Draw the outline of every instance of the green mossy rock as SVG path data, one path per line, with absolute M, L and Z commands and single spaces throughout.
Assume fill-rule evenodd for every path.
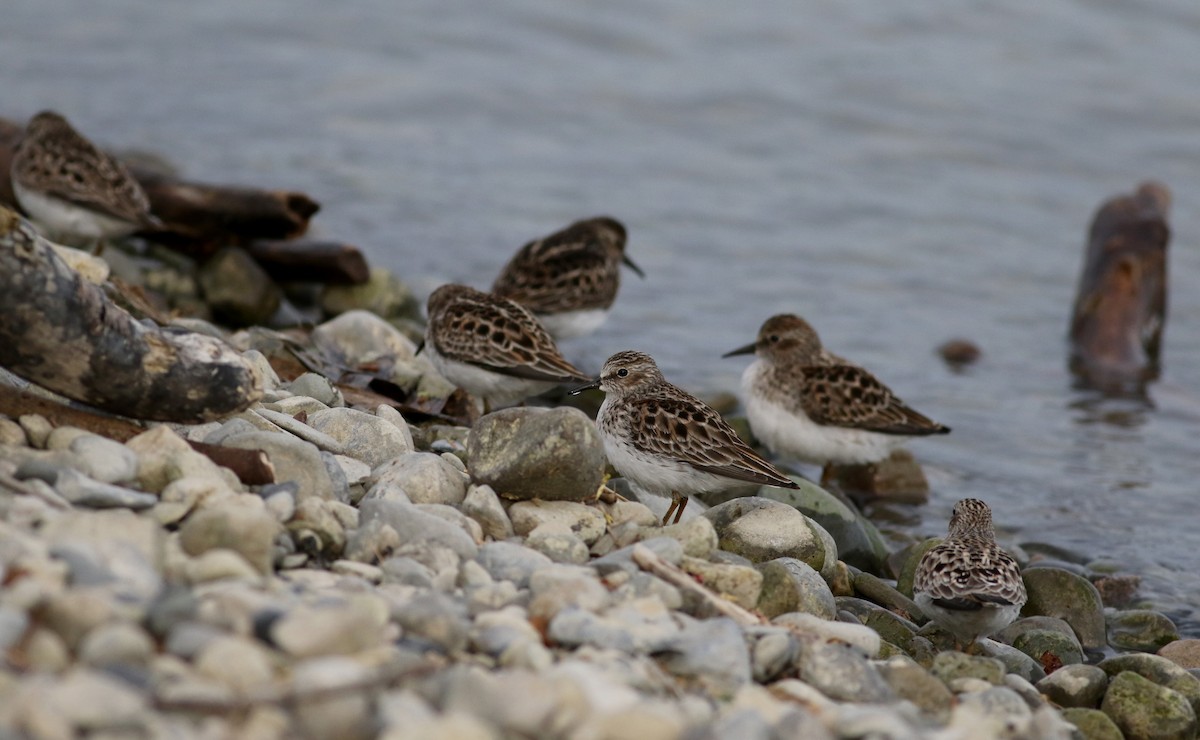
M 1005 665 L 999 659 L 970 655 L 956 651 L 945 651 L 937 655 L 930 670 L 933 675 L 948 685 L 952 680 L 960 678 L 977 678 L 998 686 L 1004 686 Z
M 897 590 L 910 599 L 913 597 L 913 582 L 916 569 L 921 559 L 926 552 L 942 542 L 943 538 L 931 538 L 915 544 L 909 548 L 898 577 Z
M 331 317 L 353 310 L 367 310 L 389 321 L 398 319 L 421 320 L 421 306 L 409 287 L 385 268 L 375 267 L 370 269 L 368 283 L 355 286 L 327 286 L 321 300 L 322 309 Z
M 1060 568 L 1044 567 L 1027 569 L 1022 575 L 1029 595 L 1021 616 L 1045 615 L 1060 618 L 1070 624 L 1084 649 L 1099 649 L 1108 644 L 1101 598 L 1095 586 L 1085 578 Z
M 1124 735 L 1114 722 L 1103 712 L 1097 709 L 1077 708 L 1067 708 L 1062 711 L 1063 719 L 1075 726 L 1083 736 L 1084 740 L 1124 740 Z
M 1079 644 L 1074 638 L 1053 630 L 1040 630 L 1036 629 L 1023 632 L 1013 640 L 1012 646 L 1039 663 L 1045 664 L 1047 656 L 1051 656 L 1063 665 L 1072 665 L 1084 662 L 1084 657 Z
M 1153 610 L 1127 610 L 1110 613 L 1106 619 L 1109 644 L 1116 649 L 1153 653 L 1166 645 L 1179 639 L 1179 632 L 1175 625 L 1167 616 Z
M 1196 737 L 1197 723 L 1196 715 L 1187 699 L 1177 692 L 1153 682 L 1132 671 L 1124 671 L 1117 674 L 1111 681 L 1100 708 L 1127 737 L 1142 740 L 1191 740 Z
M 1187 699 L 1199 717 L 1200 715 L 1200 678 L 1163 657 L 1141 653 L 1135 653 L 1112 657 L 1102 661 L 1097 665 L 1111 677 L 1122 672 L 1131 671 L 1159 685 L 1176 691 Z

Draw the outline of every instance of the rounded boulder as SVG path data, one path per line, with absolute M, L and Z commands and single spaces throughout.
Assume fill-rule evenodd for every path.
M 567 407 L 548 409 L 527 407 L 505 409 L 483 416 L 472 428 L 467 449 L 468 467 L 475 484 L 488 485 L 502 497 L 507 499 L 579 502 L 594 497 L 602 482 L 606 464 L 603 443 L 592 421 L 579 410 Z

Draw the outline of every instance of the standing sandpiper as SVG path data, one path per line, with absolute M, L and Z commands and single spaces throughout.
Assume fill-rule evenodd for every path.
M 913 585 L 914 601 L 930 619 L 949 632 L 966 648 L 980 637 L 986 637 L 1010 624 L 1016 618 L 1028 598 L 1017 562 L 996 544 L 990 507 L 982 501 L 968 498 L 961 500 L 954 506 L 947 539 L 924 554 L 915 572 Z
M 674 522 L 679 522 L 691 494 L 722 490 L 747 482 L 797 489 L 798 485 L 753 451 L 711 407 L 666 380 L 651 357 L 635 350 L 615 353 L 607 360 L 598 379 L 588 385 L 572 390 L 572 395 L 597 386 L 607 394 L 596 419 L 610 463 L 624 476 L 650 492 L 671 496 L 672 502 L 663 519 L 664 526 L 674 513 Z
M 863 368 L 825 350 L 815 330 L 804 319 L 790 314 L 774 315 L 763 324 L 754 343 L 727 353 L 723 357 L 755 353 L 758 358 L 743 372 L 742 383 L 747 416 L 754 435 L 776 454 L 790 456 L 812 463 L 824 465 L 823 482 L 829 479 L 832 464 L 857 464 L 878 462 L 910 437 L 948 433 L 950 429 L 931 420 L 904 404 L 891 390 Z
M 620 280 L 620 265 L 624 263 L 643 278 L 642 270 L 625 255 L 626 231 L 621 222 L 609 217 L 597 217 L 576 222 L 557 232 L 524 245 L 504 267 L 492 287 L 492 293 L 521 303 L 532 310 L 550 333 L 559 340 L 589 334 L 604 322 L 616 297 Z
M 483 400 L 487 408 L 510 405 L 564 383 L 585 380 L 589 378 L 562 357 L 552 338 L 528 309 L 518 303 L 462 285 L 442 285 L 430 295 L 427 304 L 428 318 L 424 347 L 437 371 L 451 382 Z
M 44 110 L 31 119 L 15 151 L 10 170 L 14 193 L 22 208 L 47 236 L 69 242 L 93 242 L 99 247 L 107 240 L 124 237 L 140 229 L 161 227 L 161 222 L 151 214 L 149 201 L 142 188 L 121 163 L 98 148 L 74 129 L 62 115 Z

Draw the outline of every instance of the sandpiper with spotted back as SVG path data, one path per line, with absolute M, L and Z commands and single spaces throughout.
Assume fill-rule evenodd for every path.
M 524 245 L 504 267 L 492 286 L 492 293 L 521 303 L 532 310 L 550 333 L 559 340 L 583 335 L 594 331 L 606 318 L 617 295 L 622 263 L 644 278 L 642 271 L 625 253 L 627 235 L 624 225 L 610 217 L 596 217 L 576 222 L 559 231 Z
M 483 400 L 488 408 L 510 405 L 564 383 L 587 380 L 588 376 L 564 359 L 551 337 L 528 309 L 518 303 L 462 285 L 442 285 L 430 295 L 427 303 L 428 319 L 423 350 L 439 373 L 451 382 Z
M 832 465 L 872 463 L 885 459 L 893 449 L 912 437 L 948 433 L 950 429 L 913 410 L 867 370 L 826 350 L 810 323 L 793 314 L 779 314 L 767 319 L 761 327 L 755 342 L 727 353 L 723 357 L 754 353 L 758 358 L 743 371 L 742 382 L 746 414 L 754 435 L 776 454 L 826 466 L 822 480 L 828 480 Z
M 151 213 L 149 200 L 137 181 L 120 162 L 101 150 L 74 129 L 64 117 L 52 111 L 43 111 L 32 118 L 15 150 L 10 171 L 15 197 L 32 221 L 49 237 L 71 243 L 91 243 L 99 247 L 107 240 L 122 238 L 138 230 L 161 227 L 161 222 Z
M 796 489 L 798 485 L 752 450 L 713 408 L 666 380 L 650 355 L 634 351 L 616 352 L 606 361 L 598 379 L 572 391 L 573 395 L 591 388 L 600 388 L 606 395 L 596 419 L 610 463 L 625 477 L 649 492 L 671 496 L 672 502 L 663 519 L 664 526 L 673 517 L 678 522 L 691 494 L 720 491 L 740 484 L 753 483 Z
M 961 499 L 954 507 L 947 538 L 923 555 L 915 572 L 913 584 L 914 601 L 930 619 L 952 634 L 962 647 L 969 647 L 977 638 L 989 636 L 1014 621 L 1028 598 L 1017 562 L 996 543 L 990 507 L 980 499 Z

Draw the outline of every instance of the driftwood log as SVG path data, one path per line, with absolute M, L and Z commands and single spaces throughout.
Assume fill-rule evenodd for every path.
M 54 426 L 72 426 L 123 442 L 145 431 L 148 427 L 125 419 L 105 415 L 85 409 L 72 407 L 19 389 L 0 385 L 0 413 L 14 419 L 27 414 L 37 414 L 44 417 Z M 248 485 L 262 485 L 276 482 L 274 467 L 262 450 L 225 447 L 189 440 L 188 444 L 195 450 L 208 457 L 216 463 L 233 471 L 240 481 Z
M 352 246 L 337 242 L 298 239 L 292 241 L 270 240 L 252 240 L 245 249 L 263 269 L 274 279 L 281 282 L 317 282 L 329 285 L 359 285 L 367 282 L 370 276 L 369 267 L 361 251 Z
M 305 234 L 310 219 L 320 206 L 303 193 L 203 184 L 180 180 L 154 169 L 133 164 L 127 166 L 149 197 L 152 212 L 163 221 L 165 228 L 148 233 L 147 237 L 188 255 L 199 258 L 207 257 L 224 246 L 245 244 L 256 239 L 291 239 Z
M 196 259 L 205 260 L 224 246 L 244 246 L 271 277 L 279 281 L 310 281 L 331 284 L 362 284 L 369 278 L 366 260 L 357 247 L 339 242 L 299 240 L 307 231 L 310 220 L 320 208 L 318 203 L 301 192 L 206 184 L 183 180 L 152 166 L 126 161 L 126 165 L 149 197 L 152 212 L 163 222 L 163 227 L 140 235 Z M 0 117 L 0 203 L 19 211 L 9 174 L 13 150 L 23 132 L 23 126 Z
M 1141 184 L 1134 193 L 1111 198 L 1098 209 L 1090 226 L 1083 267 L 1076 294 L 1070 328 L 1070 368 L 1082 385 L 1108 392 L 1138 391 L 1158 375 L 1162 335 L 1166 321 L 1167 281 L 1167 250 L 1171 234 L 1167 219 L 1172 197 L 1164 184 L 1149 182 Z
M 259 372 L 230 347 L 216 338 L 190 332 L 175 332 L 139 322 L 108 299 L 101 287 L 85 281 L 65 264 L 32 226 L 12 211 L 0 205 L 0 366 L 65 396 L 109 412 L 140 419 L 194 423 L 218 419 L 246 408 L 262 396 L 262 379 Z

